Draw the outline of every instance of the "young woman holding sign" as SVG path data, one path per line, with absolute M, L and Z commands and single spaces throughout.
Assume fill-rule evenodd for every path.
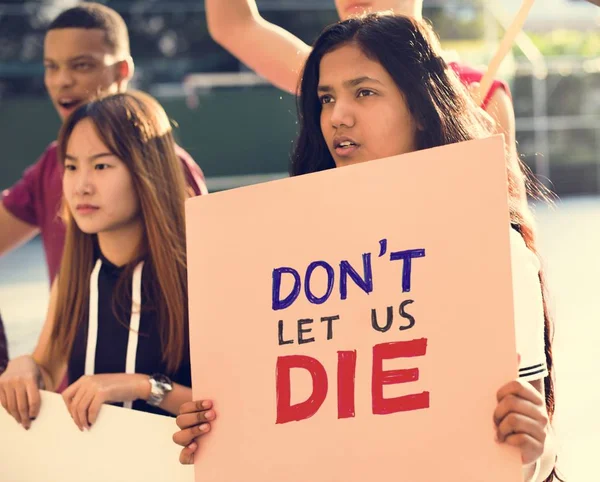
M 115 95 L 94 101 L 77 109 L 65 122 L 59 136 L 59 158 L 64 165 L 63 184 L 64 215 L 67 231 L 65 249 L 59 274 L 52 288 L 47 319 L 34 354 L 13 359 L 0 379 L 0 399 L 4 408 L 27 430 L 39 411 L 40 405 L 39 389 L 56 390 L 67 371 L 72 384 L 63 392 L 63 398 L 74 421 L 81 430 L 92 427 L 103 403 L 123 403 L 126 407 L 158 414 L 177 414 L 181 404 L 192 399 L 187 327 L 187 277 L 184 223 L 185 180 L 166 113 L 155 100 L 143 93 Z
M 296 93 L 299 79 L 304 63 L 311 51 L 311 47 L 292 34 L 277 26 L 270 23 L 260 16 L 255 0 L 230 0 L 226 2 L 219 0 L 205 0 L 209 30 L 213 38 L 221 45 L 247 65 L 276 86 L 291 93 Z M 335 0 L 335 6 L 340 19 L 345 20 L 353 16 L 369 12 L 380 12 L 387 11 L 402 15 L 406 15 L 421 20 L 424 0 Z M 482 106 L 495 117 L 502 132 L 514 143 L 514 115 L 507 83 L 496 80 L 482 102 Z M 482 72 L 470 68 L 464 65 L 453 62 L 452 66 L 463 82 L 468 85 L 481 80 Z
M 327 28 L 316 42 L 304 68 L 299 105 L 301 130 L 291 168 L 292 175 L 301 175 L 483 137 L 491 134 L 488 123 L 441 57 L 436 38 L 425 24 L 407 17 L 370 15 L 345 21 Z M 493 416 L 499 442 L 519 447 L 526 481 L 553 480 L 555 458 L 549 421 L 554 411 L 551 344 L 551 326 L 545 305 L 543 278 L 536 252 L 534 228 L 529 211 L 520 200 L 517 187 L 524 177 L 517 159 L 508 162 L 512 260 L 517 348 L 520 357 L 519 378 L 500 388 L 497 394 L 498 404 Z M 197 447 L 196 438 L 210 430 L 210 421 L 216 417 L 210 401 L 185 403 L 177 420 L 180 430 L 173 439 L 184 447 L 179 460 L 189 464 Z
M 286 30 L 267 21 L 260 15 L 255 0 L 205 0 L 207 19 L 210 34 L 217 42 L 250 68 L 276 86 L 296 95 L 303 66 L 311 51 L 311 47 Z M 514 111 L 508 85 L 504 82 L 495 79 L 480 106 L 492 116 L 495 122 L 494 131 L 504 134 L 507 148 L 516 153 Z M 335 6 L 340 19 L 344 20 L 367 12 L 392 12 L 396 14 L 410 16 L 418 20 L 422 19 L 423 7 L 423 0 L 335 0 Z M 475 88 L 482 78 L 483 73 L 459 62 L 453 62 L 449 64 L 464 84 Z M 519 190 L 523 203 L 526 196 L 524 185 L 519 185 Z

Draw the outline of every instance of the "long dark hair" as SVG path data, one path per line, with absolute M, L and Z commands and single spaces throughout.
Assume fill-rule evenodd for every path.
M 432 30 L 425 22 L 398 15 L 369 14 L 361 17 L 354 17 L 327 27 L 316 41 L 305 65 L 299 88 L 298 109 L 300 132 L 290 168 L 290 175 L 295 176 L 334 168 L 335 164 L 323 137 L 320 124 L 321 106 L 317 92 L 322 56 L 344 45 L 352 44 L 360 48 L 367 57 L 382 64 L 403 94 L 409 110 L 418 128 L 415 141 L 419 150 L 485 137 L 492 133 L 490 122 L 476 105 L 454 72 L 441 57 L 439 42 Z M 529 179 L 525 183 L 526 173 L 519 159 L 506 150 L 510 215 L 512 225 L 521 235 L 529 249 L 537 256 L 534 222 L 521 186 L 534 186 L 535 182 Z M 547 412 L 551 420 L 555 409 L 553 375 L 552 344 L 553 328 L 547 307 L 544 274 L 540 270 L 539 277 L 542 290 L 545 326 L 545 355 L 549 374 L 544 381 Z M 559 479 L 554 469 L 546 481 Z
M 404 96 L 410 112 L 419 128 L 416 140 L 417 149 L 425 149 L 485 136 L 487 130 L 482 127 L 482 118 L 477 109 L 468 108 L 469 101 L 468 96 L 455 94 L 464 89 L 455 75 L 449 75 L 446 64 L 439 54 L 433 34 L 422 24 L 408 17 L 373 14 L 340 22 L 327 27 L 314 44 L 313 50 L 306 62 L 300 84 L 300 94 L 298 98 L 298 107 L 301 130 L 291 165 L 291 175 L 297 175 L 336 167 L 321 133 L 320 121 L 321 105 L 317 93 L 320 63 L 323 56 L 345 44 L 353 43 L 360 48 L 367 57 L 380 63 L 389 73 L 402 93 L 409 94 Z

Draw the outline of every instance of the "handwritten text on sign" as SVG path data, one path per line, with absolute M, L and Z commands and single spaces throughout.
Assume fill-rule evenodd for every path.
M 309 303 L 322 306 L 336 292 L 342 301 L 347 299 L 349 280 L 368 295 L 374 290 L 372 259 L 372 253 L 363 253 L 362 258 L 362 268 L 356 268 L 347 260 L 340 260 L 338 272 L 329 262 L 322 260 L 311 262 L 302 273 L 291 267 L 278 267 L 272 271 L 272 310 L 281 311 L 291 306 L 303 292 Z M 324 367 L 317 359 L 304 355 L 278 356 L 276 367 L 277 424 L 303 420 L 315 415 L 327 397 L 329 385 L 327 373 Z M 426 355 L 427 338 L 399 341 L 374 345 L 372 357 L 372 414 L 380 415 L 429 408 L 429 391 L 387 399 L 383 395 L 383 386 L 419 380 L 419 372 L 417 368 L 383 371 L 383 360 L 404 357 L 417 357 Z M 338 419 L 355 417 L 355 377 L 357 357 L 356 350 L 338 351 L 337 385 Z M 295 321 L 280 319 L 278 323 L 278 346 L 313 343 L 320 340 L 313 336 L 314 318 L 303 318 Z M 402 261 L 400 286 L 403 294 L 411 292 L 411 276 L 414 259 L 426 257 L 425 248 L 389 252 L 389 262 Z M 291 380 L 290 373 L 293 368 L 303 369 L 311 373 L 313 388 L 308 400 L 291 405 Z M 371 308 L 371 325 L 374 330 L 385 333 L 393 327 L 395 306 L 388 306 L 384 322 L 379 318 L 377 308 Z M 405 298 L 397 308 L 402 321 L 398 329 L 403 332 L 415 326 L 415 318 L 405 309 L 415 300 Z M 320 317 L 320 323 L 325 327 L 322 339 L 333 340 L 335 333 L 335 322 L 341 318 L 338 314 Z M 319 271 L 325 274 L 327 280 L 325 293 L 314 293 L 311 284 L 312 276 Z M 379 241 L 379 258 L 387 259 L 387 239 Z M 291 277 L 292 288 L 282 293 L 282 282 L 285 277 Z

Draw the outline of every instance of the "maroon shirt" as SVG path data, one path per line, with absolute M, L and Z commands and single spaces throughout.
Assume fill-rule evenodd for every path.
M 483 72 L 472 68 L 468 66 L 454 62 L 452 62 L 448 65 L 456 72 L 463 84 L 467 86 L 476 82 L 480 82 L 483 76 Z M 510 96 L 510 89 L 507 83 L 500 80 L 494 80 L 488 92 L 481 105 L 482 109 L 486 109 L 493 95 L 499 88 L 502 89 Z
M 54 280 L 59 268 L 65 239 L 65 227 L 59 216 L 62 197 L 62 180 L 63 168 L 57 157 L 57 143 L 53 142 L 47 148 L 38 161 L 33 165 L 26 169 L 22 178 L 14 185 L 2 193 L 2 201 L 6 209 L 17 218 L 40 229 L 43 243 L 50 280 Z M 187 152 L 176 145 L 176 152 L 182 163 L 188 185 L 196 195 L 206 194 L 207 192 L 202 171 Z

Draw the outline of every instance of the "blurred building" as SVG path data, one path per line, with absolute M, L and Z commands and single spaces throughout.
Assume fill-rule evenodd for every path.
M 214 190 L 284 175 L 296 132 L 295 98 L 268 85 L 251 73 L 237 60 L 213 42 L 207 30 L 203 0 L 115 0 L 104 2 L 121 13 L 129 25 L 132 51 L 136 64 L 135 86 L 155 94 L 179 125 L 178 134 L 180 141 L 195 157 L 209 177 L 209 188 Z M 558 193 L 600 192 L 600 136 L 598 119 L 600 96 L 598 53 L 582 62 L 579 53 L 547 56 L 544 33 L 572 25 L 593 22 L 600 9 L 576 0 L 549 0 L 536 3 L 528 21 L 537 38 L 521 38 L 514 57 L 505 62 L 501 74 L 511 82 L 518 121 L 520 149 L 529 165 L 541 176 L 551 178 Z M 71 0 L 15 1 L 0 0 L 0 138 L 5 159 L 0 164 L 0 190 L 12 184 L 54 138 L 60 122 L 44 94 L 42 62 L 44 32 L 48 22 L 64 9 L 79 2 Z M 425 0 L 425 15 L 433 24 L 447 50 L 457 52 L 464 61 L 485 68 L 507 23 L 520 5 L 521 0 Z M 311 44 L 324 26 L 337 20 L 333 0 L 258 0 L 264 18 L 287 29 Z M 573 30 L 577 36 L 586 29 Z

